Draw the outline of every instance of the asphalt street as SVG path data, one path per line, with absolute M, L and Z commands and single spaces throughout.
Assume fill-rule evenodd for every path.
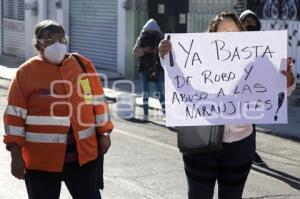
M 112 146 L 105 158 L 105 188 L 102 194 L 102 198 L 113 199 L 183 199 L 187 198 L 187 188 L 182 159 L 181 155 L 176 146 L 176 133 L 171 129 L 165 128 L 163 118 L 150 118 L 150 122 L 146 123 L 141 122 L 142 112 L 140 108 L 136 108 L 136 119 L 128 120 L 119 119 L 115 113 L 115 104 L 111 103 L 110 107 L 115 125 L 115 129 L 112 135 Z M 249 176 L 246 186 L 243 198 L 248 199 L 300 199 L 300 143 L 290 140 L 262 133 L 257 133 L 257 150 L 270 167 L 264 168 L 254 166 Z M 24 182 L 16 179 L 10 174 L 10 155 L 5 149 L 4 143 L 0 142 L 0 199 L 23 199 L 27 198 Z M 0 79 L 0 117 L 2 118 L 6 103 L 6 98 L 9 80 L 5 79 Z M 61 195 L 62 199 L 72 198 L 63 184 Z M 1 118 L 0 123 L 0 133 L 4 133 L 3 122 Z

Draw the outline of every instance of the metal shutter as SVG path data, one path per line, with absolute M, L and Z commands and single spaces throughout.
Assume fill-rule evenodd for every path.
M 25 12 L 24 7 L 24 0 L 3 0 L 2 8 L 3 12 L 3 19 L 2 23 L 3 29 L 2 35 L 3 47 L 3 54 L 14 56 L 16 56 L 20 58 L 24 58 L 25 56 L 25 39 L 24 16 Z
M 114 71 L 118 70 L 117 69 L 117 22 L 118 0 L 71 0 L 70 3 L 70 52 L 77 52 L 82 54 L 93 61 L 94 65 L 98 68 L 102 68 Z

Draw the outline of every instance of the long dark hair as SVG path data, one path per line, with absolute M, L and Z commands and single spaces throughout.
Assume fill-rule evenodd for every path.
M 240 30 L 241 31 L 245 30 L 244 29 L 235 13 L 227 11 L 223 11 L 215 16 L 210 22 L 208 26 L 208 32 L 217 32 L 218 28 L 219 25 L 222 20 L 227 19 L 231 19 L 237 26 Z

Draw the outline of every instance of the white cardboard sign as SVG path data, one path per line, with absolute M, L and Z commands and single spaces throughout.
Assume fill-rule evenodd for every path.
M 287 31 L 261 31 L 259 32 L 201 33 L 166 34 L 166 39 L 169 34 L 172 45 L 172 51 L 164 57 L 161 61 L 165 71 L 166 126 L 192 126 L 221 124 L 278 123 L 287 123 L 287 107 L 286 84 L 286 77 L 279 72 L 286 69 L 287 61 Z

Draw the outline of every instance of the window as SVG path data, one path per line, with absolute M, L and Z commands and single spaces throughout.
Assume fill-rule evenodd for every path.
M 25 17 L 24 16 L 25 12 L 24 7 L 24 0 L 3 0 L 3 17 L 8 19 L 23 20 L 24 20 Z

